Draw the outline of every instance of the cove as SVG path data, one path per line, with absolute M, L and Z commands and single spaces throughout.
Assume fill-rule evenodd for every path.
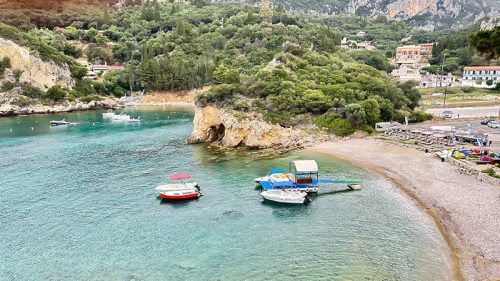
M 101 112 L 91 112 L 0 118 L 0 280 L 308 280 L 451 280 L 449 250 L 432 219 L 409 198 L 390 183 L 348 163 L 319 154 L 300 152 L 278 155 L 271 151 L 215 150 L 202 145 L 187 145 L 186 141 L 192 129 L 192 111 L 166 107 L 126 109 L 133 117 L 141 116 L 141 124 L 116 124 L 102 121 Z M 263 203 L 252 179 L 275 167 L 285 167 L 293 159 L 317 159 L 321 178 L 355 178 L 363 181 L 363 190 L 352 192 L 323 188 L 330 193 L 317 196 L 308 206 L 280 206 Z M 206 195 L 198 200 L 175 204 L 162 202 L 155 197 L 154 186 L 168 181 L 168 175 L 177 172 L 191 173 Z M 49 128 L 48 121 L 62 118 L 79 124 L 63 128 Z

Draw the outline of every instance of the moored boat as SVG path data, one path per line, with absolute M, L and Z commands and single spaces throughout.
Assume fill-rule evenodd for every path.
M 293 190 L 281 189 L 283 190 L 275 189 L 272 190 L 266 190 L 261 192 L 261 196 L 266 200 L 278 203 L 289 204 L 304 204 L 308 203 L 307 192 L 302 192 L 298 190 Z
M 68 125 L 71 123 L 64 120 L 66 119 L 61 119 L 63 120 L 58 120 L 60 121 L 56 120 L 50 121 L 50 125 L 53 126 L 61 126 Z
M 105 113 L 102 114 L 103 119 L 114 119 L 112 118 L 116 115 L 111 109 L 109 110 Z
M 158 196 L 163 199 L 170 200 L 181 200 L 194 199 L 203 196 L 202 192 L 200 190 L 198 183 L 194 182 L 187 183 L 183 183 L 167 184 L 158 186 L 154 189 L 158 192 Z M 191 176 L 187 174 L 179 174 L 170 176 L 170 179 L 175 180 L 182 180 L 190 178 Z
M 140 118 L 135 119 L 130 117 L 130 116 L 124 113 L 123 113 L 116 115 L 115 113 L 111 118 L 112 121 L 123 122 L 125 122 L 136 123 L 141 121 Z

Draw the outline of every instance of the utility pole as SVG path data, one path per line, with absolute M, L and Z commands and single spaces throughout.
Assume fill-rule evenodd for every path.
M 443 61 L 441 66 L 440 83 L 440 87 L 442 87 L 443 77 L 444 70 L 444 66 L 446 55 L 446 53 L 443 53 Z M 443 107 L 447 106 L 446 105 L 447 89 L 447 85 L 445 85 L 444 96 L 444 100 Z

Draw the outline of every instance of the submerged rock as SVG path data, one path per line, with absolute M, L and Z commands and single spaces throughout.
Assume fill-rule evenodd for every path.
M 286 151 L 304 147 L 311 144 L 319 142 L 325 139 L 325 136 L 315 131 L 311 127 L 311 130 L 299 130 L 291 128 L 286 128 L 266 122 L 251 114 L 246 114 L 225 109 L 218 108 L 214 106 L 196 107 L 193 123 L 194 123 L 194 128 L 188 143 L 195 143 L 206 142 L 215 145 L 227 148 L 244 147 L 255 149 L 274 148 L 279 150 Z

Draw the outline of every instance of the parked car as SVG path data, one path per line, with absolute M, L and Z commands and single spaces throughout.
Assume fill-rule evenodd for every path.
M 488 127 L 493 128 L 499 128 L 500 126 L 500 124 L 496 121 L 491 121 L 487 123 Z
M 452 118 L 453 116 L 453 112 L 450 110 L 447 110 L 443 111 L 443 116 L 446 118 Z
M 481 121 L 482 126 L 483 125 L 488 125 L 489 122 L 494 121 L 494 120 L 495 119 L 487 118 Z

